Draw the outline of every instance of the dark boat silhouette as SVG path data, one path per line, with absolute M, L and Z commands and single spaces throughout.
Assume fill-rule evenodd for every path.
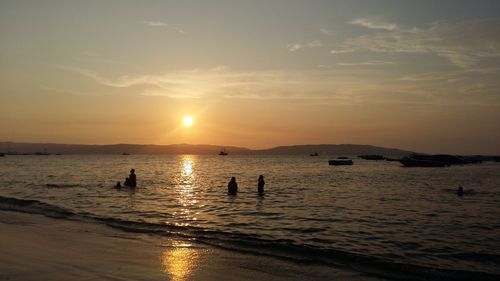
M 404 166 L 409 167 L 443 167 L 453 165 L 459 165 L 470 164 L 471 162 L 466 160 L 461 157 L 452 155 L 442 154 L 438 154 L 432 155 L 414 153 L 404 157 L 400 161 Z
M 311 152 L 310 156 L 318 156 L 320 155 L 316 152 L 312 153 Z
M 219 154 L 221 156 L 225 156 L 229 154 L 224 150 L 226 149 L 224 149 L 220 151 Z
M 353 161 L 347 157 L 337 157 L 337 159 L 330 160 L 328 161 L 329 165 L 339 166 L 340 165 L 353 165 Z
M 359 155 L 358 157 L 363 159 L 366 160 L 384 160 L 387 158 L 381 155 L 373 154 L 367 154 L 365 155 Z

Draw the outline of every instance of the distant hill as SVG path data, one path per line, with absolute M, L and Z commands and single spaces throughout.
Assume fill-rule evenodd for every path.
M 348 156 L 368 154 L 378 154 L 386 156 L 397 157 L 403 156 L 412 153 L 411 151 L 402 150 L 393 148 L 387 148 L 368 145 L 346 144 L 317 144 L 313 145 L 304 145 L 282 146 L 264 150 L 258 150 L 263 152 L 263 154 L 280 155 L 305 155 L 317 152 L 320 155 L 344 155 Z
M 209 145 L 175 144 L 171 145 L 133 144 L 93 145 L 67 144 L 37 143 L 0 142 L 0 153 L 33 154 L 37 152 L 55 154 L 121 154 L 125 153 L 132 154 L 184 154 L 217 155 L 223 148 L 230 155 L 308 155 L 316 152 L 322 155 L 348 155 L 373 154 L 380 154 L 385 156 L 396 157 L 402 156 L 411 153 L 410 151 L 366 145 L 346 144 L 327 144 L 305 145 L 281 146 L 268 149 L 258 150 L 252 150 L 244 147 Z

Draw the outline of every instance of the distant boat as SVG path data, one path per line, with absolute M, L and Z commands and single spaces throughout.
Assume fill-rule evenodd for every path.
M 310 156 L 318 156 L 320 155 L 316 152 L 312 153 L 311 152 Z
M 224 150 L 226 149 L 224 149 L 220 151 L 219 154 L 221 156 L 225 156 L 229 154 Z
M 453 155 L 443 154 L 439 154 L 431 155 L 414 153 L 404 157 L 400 161 L 404 166 L 409 167 L 442 167 L 454 165 L 462 165 L 476 163 L 481 163 L 472 157 L 468 157 Z
M 331 160 L 328 161 L 329 165 L 335 165 L 333 166 L 344 165 L 353 165 L 353 161 L 352 160 L 347 158 L 348 157 L 338 157 L 337 159 Z
M 365 155 L 359 155 L 358 157 L 363 159 L 366 160 L 384 160 L 387 158 L 381 155 L 373 154 L 367 154 Z
M 406 167 L 444 167 L 447 165 L 444 163 L 439 161 L 427 159 L 418 159 L 410 157 L 404 157 L 398 161 Z
M 125 152 L 123 153 L 121 154 L 123 155 L 130 155 L 130 154 Z

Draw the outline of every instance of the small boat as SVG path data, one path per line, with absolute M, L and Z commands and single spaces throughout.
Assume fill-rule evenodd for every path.
M 131 155 L 129 153 L 125 152 L 123 152 L 122 155 Z
M 344 165 L 353 165 L 353 161 L 350 159 L 339 158 L 341 157 L 338 158 L 333 160 L 330 160 L 328 161 L 329 165 L 335 165 L 333 166 Z
M 363 159 L 366 160 L 385 160 L 386 158 L 384 156 L 375 154 L 367 154 L 365 155 L 359 155 L 358 157 Z
M 320 155 L 316 152 L 312 153 L 309 155 L 313 157 L 314 156 L 318 156 Z
M 443 162 L 436 159 L 428 158 L 419 158 L 410 156 L 406 156 L 401 159 L 398 161 L 406 167 L 441 167 L 450 166 Z
M 229 154 L 224 150 L 226 149 L 224 149 L 220 151 L 218 155 L 223 156 L 225 156 Z

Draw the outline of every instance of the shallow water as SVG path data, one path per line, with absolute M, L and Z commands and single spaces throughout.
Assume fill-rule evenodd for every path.
M 136 227 L 133 222 L 146 222 L 140 228 L 173 229 L 179 235 L 190 235 L 230 247 L 238 247 L 246 243 L 257 251 L 269 253 L 282 248 L 298 250 L 294 254 L 301 256 L 312 253 L 316 260 L 335 258 L 341 263 L 343 259 L 364 258 L 435 268 L 484 272 L 500 274 L 500 164 L 488 162 L 482 164 L 441 168 L 403 168 L 396 162 L 356 160 L 353 166 L 328 166 L 328 157 L 276 156 L 198 156 L 194 155 L 164 156 L 135 155 L 125 156 L 81 155 L 45 156 L 7 156 L 0 159 L 0 195 L 5 203 L 6 198 L 35 200 L 76 213 L 107 220 L 127 221 L 127 228 Z M 113 188 L 117 181 L 123 182 L 130 168 L 135 168 L 139 186 L 134 190 Z M 227 196 L 227 183 L 231 176 L 235 176 L 239 186 L 238 196 Z M 257 177 L 262 173 L 266 179 L 265 196 L 257 195 Z M 460 184 L 465 188 L 466 194 L 461 198 L 454 191 Z M 26 203 L 17 205 L 22 209 Z

